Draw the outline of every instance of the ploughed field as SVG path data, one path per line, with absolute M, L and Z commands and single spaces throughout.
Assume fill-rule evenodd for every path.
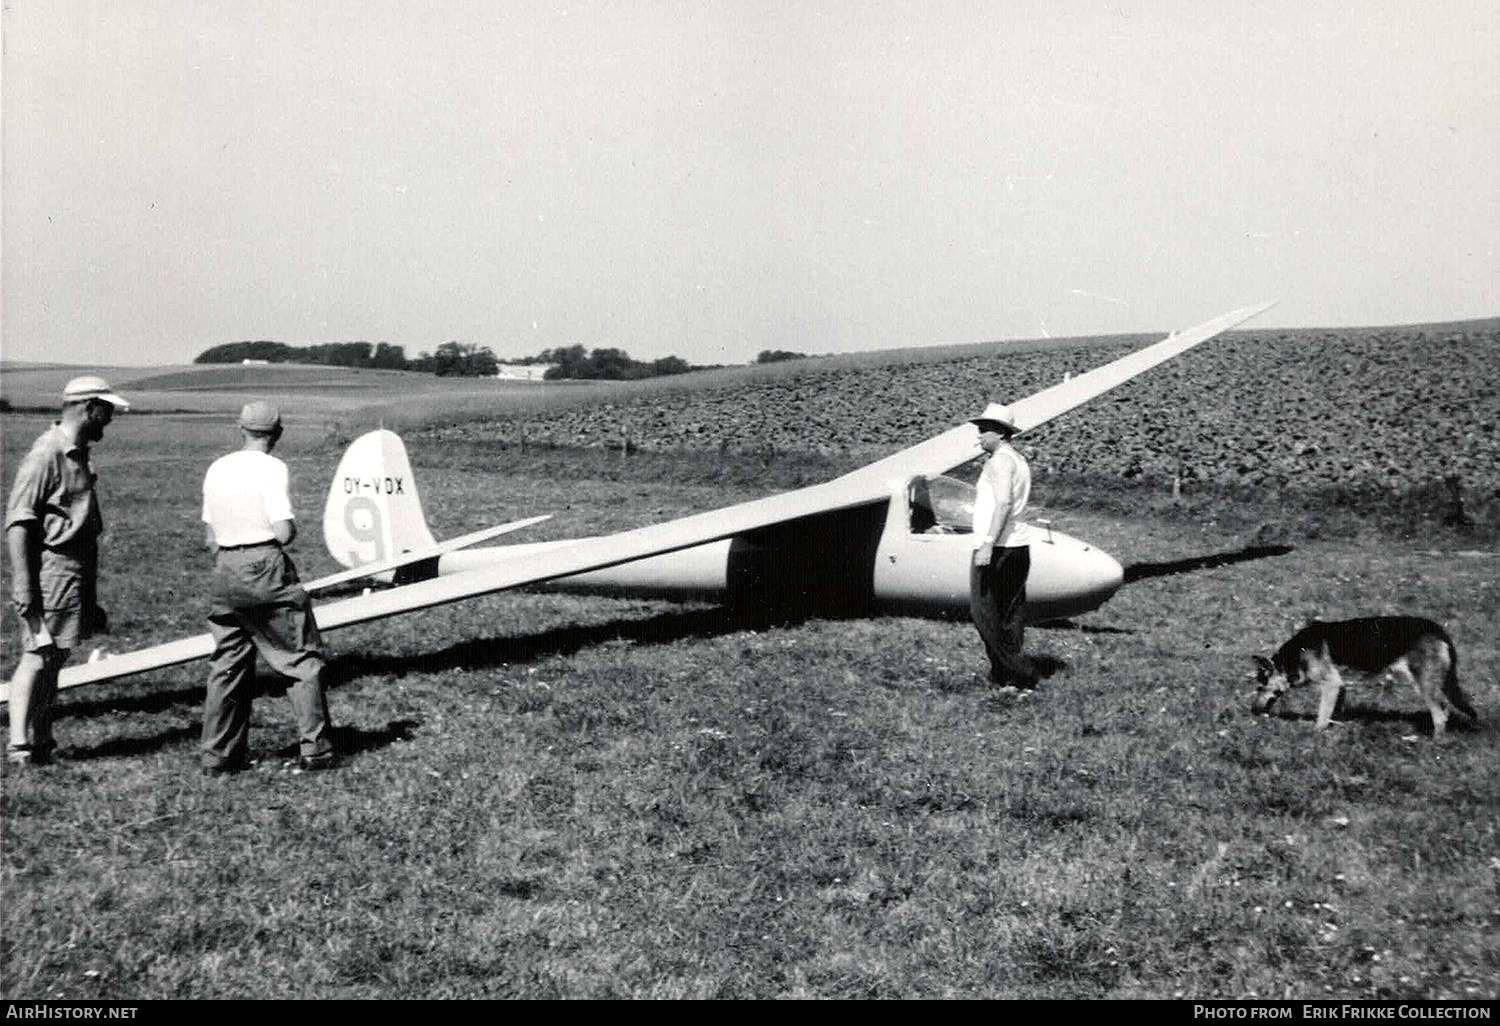
M 1085 477 L 1168 484 L 1180 475 L 1183 483 L 1314 493 L 1334 488 L 1407 492 L 1455 476 L 1470 504 L 1500 497 L 1500 321 L 1426 327 L 1297 331 L 1236 332 L 1212 341 L 1026 436 L 1022 446 L 1037 476 Z M 818 454 L 850 467 L 931 436 L 994 401 L 1022 397 L 1139 347 L 1132 342 L 1003 352 L 1003 347 L 941 361 L 852 366 L 835 358 L 814 360 L 769 380 L 694 389 L 658 390 L 634 398 L 622 390 L 603 403 L 510 413 L 498 408 L 494 419 L 428 428 L 431 437 L 499 446 L 624 447 L 645 452 L 684 450 Z

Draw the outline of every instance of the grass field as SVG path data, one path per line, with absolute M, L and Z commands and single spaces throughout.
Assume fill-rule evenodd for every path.
M 193 365 L 146 368 L 13 364 L 0 366 L 0 396 L 11 409 L 39 413 L 54 410 L 66 381 L 83 371 L 101 373 L 131 402 L 133 412 L 158 415 L 231 414 L 248 399 L 275 397 L 289 421 L 322 433 L 339 431 L 341 425 L 386 422 L 392 427 L 413 425 L 435 416 L 450 419 L 571 406 L 587 399 L 598 390 L 589 384 L 569 382 L 542 385 L 473 378 L 454 378 L 408 372 L 301 365 Z
M 1270 719 L 1248 714 L 1250 653 L 1268 653 L 1306 617 L 1420 611 L 1451 627 L 1467 694 L 1491 723 L 1500 713 L 1500 584 L 1495 555 L 1459 533 L 1394 537 L 1371 510 L 1343 510 L 1339 529 L 1301 535 L 1273 497 L 1176 507 L 1158 493 L 1084 482 L 1035 496 L 1057 528 L 1098 543 L 1131 568 L 1131 582 L 1098 613 L 1027 634 L 1050 673 L 1033 694 L 1006 694 L 977 682 L 983 654 L 969 624 L 899 618 L 805 621 L 771 629 L 736 622 L 714 606 L 502 594 L 330 635 L 333 708 L 347 762 L 333 774 L 297 774 L 289 702 L 269 695 L 256 704 L 253 773 L 209 781 L 195 772 L 201 665 L 65 695 L 57 768 L 4 777 L 0 991 L 6 998 L 321 997 L 1500 997 L 1500 789 L 1493 726 L 1454 731 L 1437 745 L 1413 696 L 1371 688 L 1353 693 L 1345 722 L 1315 735 L 1312 696 L 1293 694 Z M 721 505 L 829 470 L 821 463 L 602 458 L 599 454 L 440 448 L 415 437 L 411 448 L 429 517 L 440 537 L 541 511 L 558 514 L 527 539 L 620 529 Z M 206 463 L 235 443 L 227 421 L 196 416 L 123 416 L 97 450 L 109 536 L 101 590 L 122 650 L 201 630 L 203 569 L 196 495 Z M 341 439 L 295 420 L 283 447 L 307 534 L 294 551 L 306 576 L 333 569 L 314 528 Z M 46 418 L 3 417 L 5 475 Z

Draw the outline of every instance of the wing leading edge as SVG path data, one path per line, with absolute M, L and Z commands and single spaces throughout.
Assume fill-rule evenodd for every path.
M 1273 302 L 1238 309 L 1183 332 L 1174 332 L 1166 338 L 1023 399 L 1009 401 L 1020 432 L 1033 430 L 1172 358 L 1274 307 Z M 891 480 L 905 480 L 917 474 L 941 474 L 952 470 L 978 455 L 976 432 L 967 422 L 937 436 L 854 471 L 835 481 L 858 478 L 870 489 L 885 488 Z
M 845 510 L 888 500 L 891 482 L 920 474 L 944 473 L 978 455 L 976 432 L 967 423 L 829 482 L 700 514 L 603 537 L 590 538 L 532 554 L 521 554 L 497 566 L 431 579 L 388 591 L 322 604 L 315 610 L 320 629 L 330 630 L 701 545 L 816 514 Z M 1163 340 L 1012 404 L 1021 431 L 1033 429 L 1271 307 L 1267 304 L 1243 308 Z M 65 669 L 60 676 L 59 689 L 100 682 L 207 657 L 212 651 L 211 637 L 205 634 Z

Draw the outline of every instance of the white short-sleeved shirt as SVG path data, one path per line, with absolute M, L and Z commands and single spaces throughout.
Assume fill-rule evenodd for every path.
M 250 545 L 275 540 L 271 525 L 275 522 L 294 519 L 288 492 L 289 475 L 285 463 L 272 455 L 254 450 L 240 450 L 219 458 L 210 467 L 204 478 L 202 520 L 212 527 L 216 544 L 222 547 Z
M 1000 522 L 991 543 L 998 548 L 1018 547 L 1029 543 L 1028 531 L 1020 519 L 1028 503 L 1031 480 L 1029 467 L 1024 458 L 1009 445 L 1001 445 L 986 463 L 977 482 L 973 516 L 974 547 L 978 548 L 985 544 L 998 518 Z

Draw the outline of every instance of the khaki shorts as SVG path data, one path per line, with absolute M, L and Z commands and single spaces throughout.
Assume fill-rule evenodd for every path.
M 74 649 L 86 636 L 83 611 L 81 606 L 62 609 L 49 609 L 42 612 L 42 621 L 50 637 L 50 645 L 64 651 Z M 20 617 L 20 633 L 22 652 L 36 653 L 42 650 L 25 617 Z
M 93 583 L 84 564 L 75 558 L 50 550 L 42 550 L 39 571 L 39 581 L 43 607 L 41 618 L 56 648 L 69 651 L 92 634 Z M 26 619 L 22 616 L 20 631 L 22 650 L 33 653 L 39 651 L 35 635 Z

